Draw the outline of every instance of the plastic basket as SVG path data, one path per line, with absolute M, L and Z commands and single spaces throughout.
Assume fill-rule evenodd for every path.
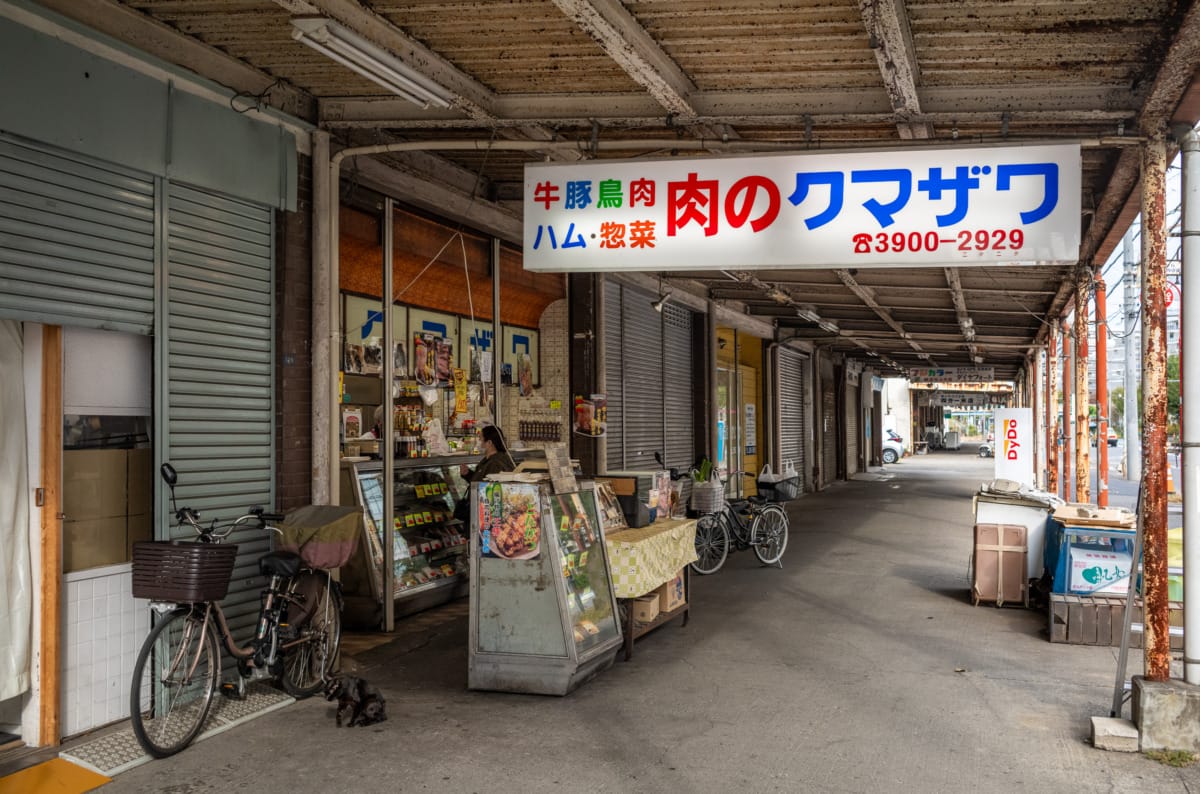
M 135 542 L 133 550 L 132 597 L 168 602 L 191 603 L 222 600 L 227 593 L 238 549 L 237 544 L 212 544 L 178 541 Z
M 792 500 L 798 497 L 800 488 L 799 476 L 795 476 L 772 482 L 759 480 L 757 484 L 759 495 L 772 502 L 784 502 Z
M 716 479 L 704 482 L 697 482 L 692 485 L 690 501 L 691 510 L 701 514 L 714 513 L 721 510 L 725 501 L 723 485 Z

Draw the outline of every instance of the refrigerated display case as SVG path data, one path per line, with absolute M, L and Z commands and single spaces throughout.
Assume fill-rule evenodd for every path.
M 397 460 L 394 467 L 393 544 L 394 600 L 396 617 L 411 614 L 468 594 L 468 527 L 454 517 L 456 500 L 465 496 L 467 485 L 458 473 L 461 463 L 476 463 L 478 456 L 458 456 Z M 342 462 L 340 493 L 341 504 L 359 506 L 363 511 L 363 536 L 353 557 L 341 570 L 347 624 L 364 627 L 379 625 L 382 621 L 384 538 L 384 479 L 381 461 Z
M 594 483 L 584 481 L 576 493 L 554 494 L 549 483 L 501 482 L 477 482 L 471 490 L 471 557 L 472 565 L 468 685 L 471 689 L 565 695 L 612 664 L 622 640 L 601 518 L 597 509 Z

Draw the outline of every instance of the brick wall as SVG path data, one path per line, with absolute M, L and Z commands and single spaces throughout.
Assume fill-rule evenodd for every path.
M 297 206 L 296 212 L 277 211 L 276 216 L 276 387 L 275 412 L 276 468 L 276 509 L 288 510 L 311 502 L 312 457 L 311 408 L 312 403 L 311 350 L 311 245 L 312 190 L 310 157 L 299 155 Z
M 569 444 L 570 420 L 568 307 L 567 299 L 560 299 L 550 304 L 541 315 L 539 326 L 540 354 L 539 365 L 540 385 L 530 397 L 520 397 L 516 386 L 501 386 L 502 428 L 506 437 L 516 444 L 519 437 L 519 421 L 523 419 L 545 421 L 552 416 L 560 422 L 562 430 L 561 442 Z M 525 441 L 525 448 L 544 448 L 547 442 Z M 556 411 L 549 408 L 550 401 L 559 400 L 561 405 Z

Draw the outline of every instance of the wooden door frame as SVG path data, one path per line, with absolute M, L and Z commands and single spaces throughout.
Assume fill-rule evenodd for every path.
M 40 624 L 38 745 L 43 746 L 57 746 L 60 740 L 61 714 L 60 674 L 61 666 L 62 520 L 62 457 L 63 331 L 62 326 L 43 326 L 40 458 L 41 519 L 40 523 L 41 577 Z

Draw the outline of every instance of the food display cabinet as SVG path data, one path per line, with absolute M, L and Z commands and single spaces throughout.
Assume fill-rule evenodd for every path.
M 471 594 L 468 686 L 472 689 L 565 695 L 613 663 L 622 640 L 603 532 L 592 482 L 583 482 L 577 492 L 555 494 L 547 482 L 478 482 L 471 488 Z
M 446 457 L 396 460 L 394 467 L 393 557 L 395 617 L 408 615 L 468 594 L 468 530 L 454 515 L 456 500 L 465 496 L 468 484 L 459 476 L 459 464 L 477 462 L 478 456 L 450 456 Z M 340 496 L 342 504 L 359 506 L 364 510 L 363 537 L 354 556 L 341 570 L 347 624 L 366 627 L 381 624 L 383 611 L 384 478 L 381 461 L 342 462 Z

